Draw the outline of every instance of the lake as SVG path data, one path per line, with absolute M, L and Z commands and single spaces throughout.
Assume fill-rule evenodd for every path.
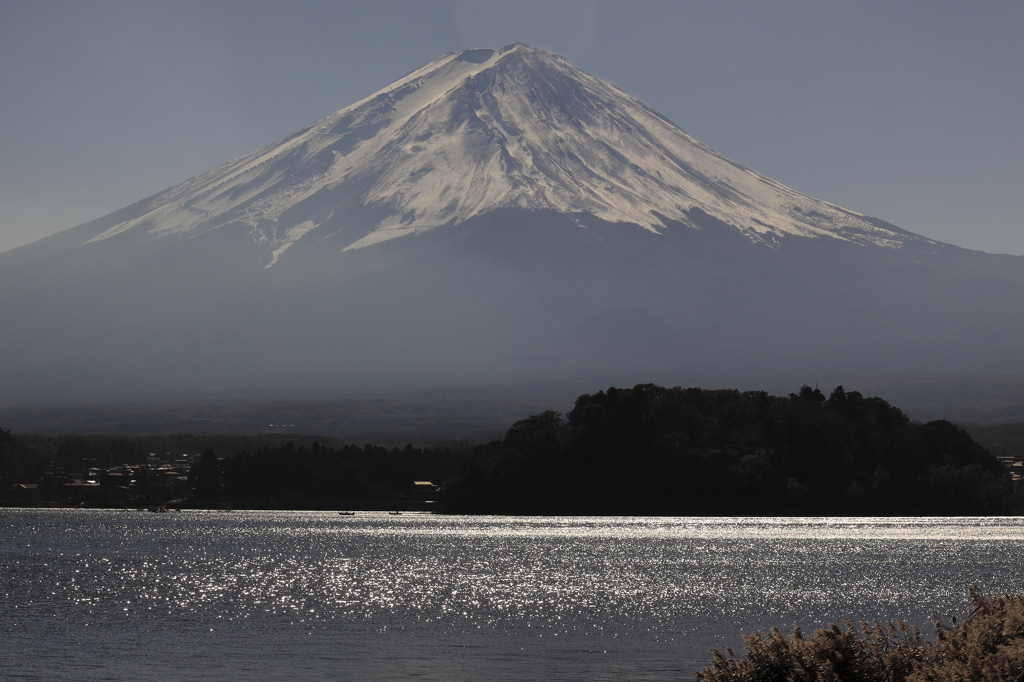
M 332 512 L 127 512 L 107 510 L 0 509 L 0 677 L 6 680 L 487 680 L 687 680 L 711 661 L 710 648 L 741 647 L 741 633 L 799 624 L 806 631 L 832 621 L 902 619 L 930 632 L 933 619 L 969 614 L 968 586 L 976 585 L 985 593 L 1021 592 L 1024 561 L 1024 521 L 1017 518 L 802 518 L 478 517 L 372 513 L 342 516 Z

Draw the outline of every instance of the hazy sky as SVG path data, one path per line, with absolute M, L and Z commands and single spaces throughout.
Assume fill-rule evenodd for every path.
M 630 3 L 577 0 L 534 2 L 428 1 L 361 2 L 224 0 L 0 1 L 0 252 L 104 215 L 289 134 L 365 96 L 445 52 L 521 41 L 565 55 L 581 68 L 642 99 L 716 151 L 801 192 L 949 243 L 994 252 L 1024 254 L 1024 2 L 953 2 L 687 1 Z

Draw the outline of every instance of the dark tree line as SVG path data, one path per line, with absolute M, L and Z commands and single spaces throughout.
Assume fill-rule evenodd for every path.
M 952 515 L 1016 513 L 1023 507 L 1021 495 L 999 462 L 963 430 L 947 421 L 914 422 L 884 400 L 837 388 L 828 396 L 808 387 L 782 398 L 762 392 L 666 388 L 647 384 L 580 396 L 566 419 L 556 412 L 545 412 L 515 423 L 502 438 L 468 452 L 468 443 L 440 443 L 428 448 L 328 445 L 303 437 L 283 443 L 271 437 L 220 437 L 220 444 L 247 442 L 261 445 L 221 460 L 210 447 L 189 472 L 195 499 L 256 507 L 325 508 L 378 500 L 397 500 L 409 495 L 412 480 L 442 482 L 443 509 L 454 513 L 722 515 L 807 514 L 834 515 Z M 153 446 L 198 445 L 192 437 L 131 438 L 98 436 L 16 437 L 0 430 L 0 483 L 33 482 L 50 462 L 72 469 L 140 461 Z
M 838 386 L 827 399 L 819 390 L 803 386 L 799 392 L 782 398 L 762 392 L 666 388 L 648 384 L 580 396 L 566 420 L 556 412 L 546 412 L 515 423 L 504 438 L 476 448 L 466 471 L 442 487 L 442 503 L 449 512 L 525 514 L 779 515 L 960 515 L 1009 513 L 1019 507 L 1014 486 L 1002 465 L 962 429 L 944 420 L 918 424 L 880 398 L 867 398 Z
M 441 482 L 464 470 L 473 443 L 463 440 L 442 440 L 429 447 L 417 448 L 408 443 L 404 448 L 346 444 L 340 439 L 323 439 L 338 446 L 324 445 L 317 438 L 302 435 L 228 436 L 191 436 L 130 437 L 97 435 L 17 436 L 0 429 L 0 501 L 15 483 L 38 483 L 46 471 L 83 473 L 90 467 L 104 468 L 145 462 L 147 452 L 195 452 L 194 445 L 249 446 L 235 452 L 206 447 L 201 456 L 188 470 L 190 499 L 202 504 L 281 508 L 359 508 L 360 502 L 372 506 L 375 501 L 401 501 L 409 497 L 413 480 Z M 160 485 L 158 472 L 139 470 L 136 488 L 145 500 L 167 502 L 171 493 L 153 488 Z
M 446 447 L 415 448 L 411 445 L 389 449 L 368 444 L 363 447 L 352 445 L 333 448 L 314 442 L 309 448 L 288 442 L 282 446 L 241 453 L 219 461 L 213 451 L 207 450 L 190 471 L 190 479 L 197 500 L 223 500 L 239 506 L 268 506 L 284 508 L 335 508 L 340 504 L 406 499 L 414 480 L 439 482 L 454 476 L 464 468 L 469 455 Z
M 313 442 L 339 447 L 348 443 L 345 439 L 301 434 L 225 435 L 202 435 L 186 434 L 143 436 L 76 434 L 54 436 L 21 434 L 16 437 L 20 444 L 53 465 L 69 471 L 80 471 L 90 467 L 105 468 L 127 464 L 145 463 L 147 454 L 154 453 L 162 457 L 173 459 L 183 455 L 212 450 L 220 455 L 232 456 L 243 451 L 253 452 L 259 449 L 281 447 L 291 441 L 297 446 L 310 447 Z M 470 449 L 464 443 L 464 450 Z
M 8 430 L 0 429 L 0 497 L 10 485 L 25 482 L 36 482 L 45 469 L 48 460 L 43 456 L 35 453 Z

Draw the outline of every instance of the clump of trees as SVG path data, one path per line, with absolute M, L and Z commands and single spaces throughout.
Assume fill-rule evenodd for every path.
M 1024 678 L 1024 597 L 1012 596 L 985 598 L 973 588 L 970 593 L 974 609 L 969 618 L 950 627 L 937 622 L 935 642 L 926 641 L 917 629 L 900 622 L 886 624 L 845 622 L 845 628 L 834 624 L 807 639 L 797 627 L 790 638 L 773 629 L 767 635 L 755 634 L 745 636 L 746 651 L 740 658 L 727 649 L 727 656 L 713 650 L 714 662 L 697 676 L 705 682 L 774 682 L 781 679 L 796 682 L 815 682 L 829 680 L 852 682 L 960 682 L 967 680 L 1019 680 Z
M 671 388 L 647 384 L 581 395 L 566 418 L 550 410 L 515 423 L 502 439 L 477 447 L 465 472 L 445 484 L 441 492 L 446 511 L 458 513 L 558 514 L 747 515 L 986 515 L 1012 512 L 1018 505 L 1013 483 L 1001 464 L 959 427 L 944 420 L 916 423 L 888 402 L 837 387 L 829 397 L 807 386 L 783 398 L 760 392 Z

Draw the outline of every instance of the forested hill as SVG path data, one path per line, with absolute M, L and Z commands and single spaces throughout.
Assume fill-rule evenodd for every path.
M 566 420 L 558 412 L 545 412 L 515 423 L 503 438 L 476 448 L 467 471 L 445 484 L 440 493 L 446 510 L 453 513 L 706 515 L 986 515 L 1019 511 L 1020 496 L 1002 465 L 962 429 L 946 421 L 912 422 L 902 411 L 882 400 L 837 387 L 828 398 L 809 386 L 784 398 L 757 392 L 669 388 L 648 384 L 581 395 Z

